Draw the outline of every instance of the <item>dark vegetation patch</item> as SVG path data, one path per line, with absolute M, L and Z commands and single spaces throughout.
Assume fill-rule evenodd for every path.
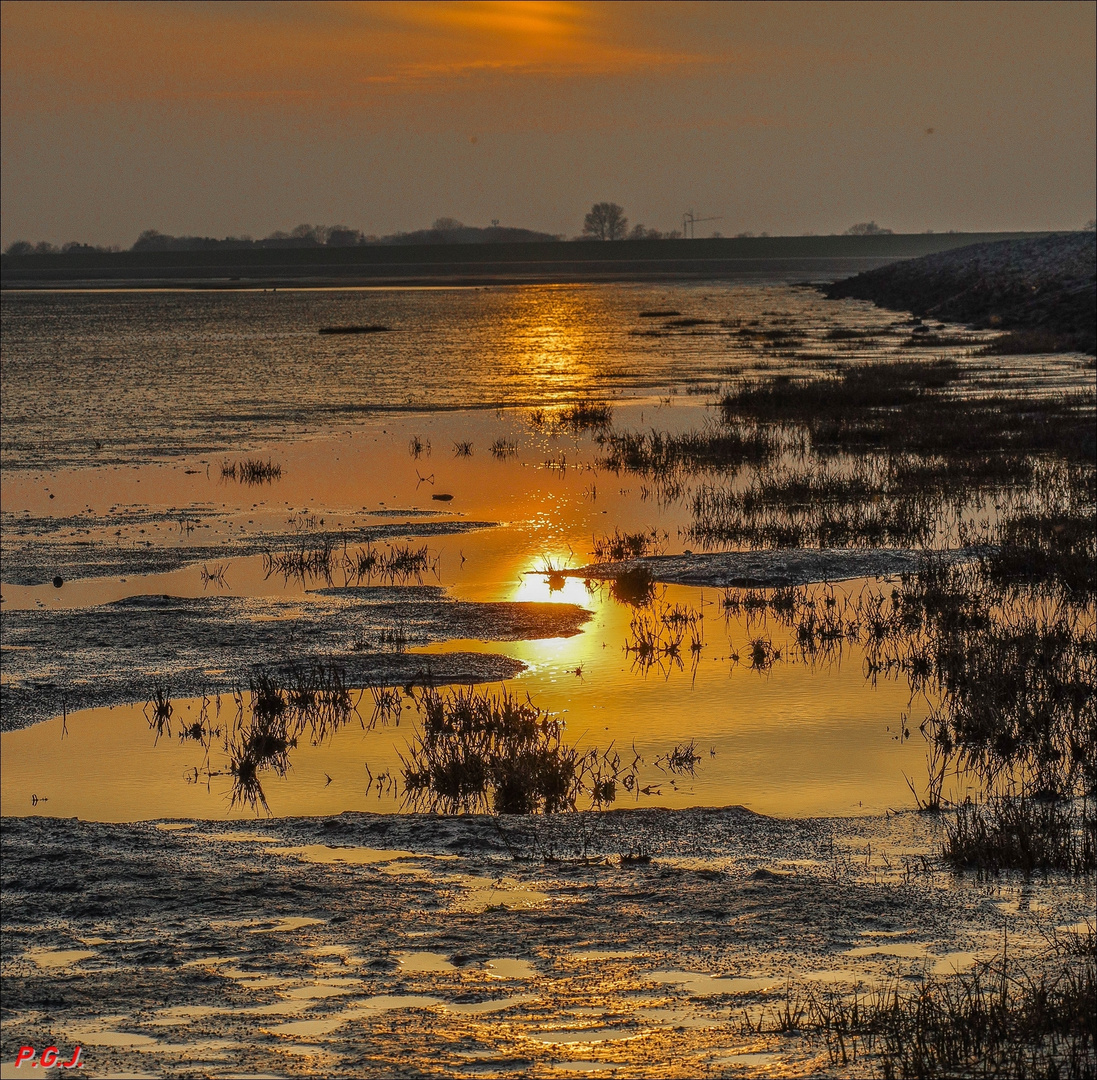
M 1078 346 L 1076 336 L 1047 329 L 1012 330 L 997 336 L 978 351 L 979 356 L 993 356 L 1052 354 L 1074 351 Z
M 1035 398 L 1016 394 L 977 397 L 934 392 L 959 385 L 963 374 L 956 360 L 894 361 L 850 365 L 838 375 L 799 380 L 786 376 L 743 383 L 719 400 L 726 425 L 735 426 L 743 422 L 801 424 L 809 432 L 813 449 L 824 453 L 879 449 L 896 452 L 981 457 L 997 453 L 1051 452 L 1079 460 L 1093 460 L 1097 453 L 1097 436 L 1093 435 L 1093 395 L 1077 394 Z
M 617 602 L 636 607 L 649 604 L 654 594 L 655 582 L 650 570 L 644 565 L 617 570 L 611 579 L 611 594 Z
M 1050 795 L 1039 798 L 1011 795 L 995 796 L 983 803 L 963 802 L 947 822 L 943 855 L 946 862 L 957 869 L 974 869 L 984 873 L 997 874 L 1016 869 L 1027 876 L 1058 871 L 1079 876 L 1092 874 L 1097 865 L 1097 815 L 1077 811 L 1071 804 Z
M 670 329 L 689 328 L 716 324 L 716 320 L 707 318 L 689 316 L 670 319 L 664 324 L 665 328 Z
M 229 479 L 236 480 L 246 485 L 252 486 L 264 483 L 271 483 L 276 479 L 282 479 L 282 468 L 280 464 L 274 463 L 269 457 L 265 463 L 262 459 L 254 458 L 246 458 L 239 460 L 224 459 L 220 468 L 220 475 L 223 480 Z
M 982 342 L 963 335 L 927 331 L 923 333 L 914 333 L 899 343 L 899 347 L 904 349 L 923 348 L 934 348 L 973 347 L 982 344 Z
M 563 723 L 543 712 L 527 697 L 524 701 L 504 691 L 498 694 L 472 689 L 443 692 L 427 689 L 420 692 L 417 701 L 423 721 L 401 764 L 405 803 L 410 809 L 445 813 L 550 814 L 576 809 L 581 798 L 597 808 L 616 801 L 618 783 L 631 792 L 635 787 L 639 755 L 627 767 L 614 749 L 581 751 L 562 740 Z
M 733 468 L 745 462 L 762 462 L 771 458 L 779 445 L 773 433 L 762 428 L 748 429 L 711 425 L 701 430 L 678 433 L 662 432 L 653 429 L 649 432 L 607 432 L 602 439 L 601 466 L 614 471 L 629 471 L 662 477 L 676 470 L 694 471 L 707 468 Z
M 612 406 L 605 402 L 587 400 L 576 402 L 558 409 L 534 408 L 528 415 L 529 422 L 533 427 L 550 435 L 567 431 L 577 435 L 588 430 L 605 430 L 611 425 L 613 413 Z
M 596 562 L 619 561 L 636 558 L 661 551 L 669 538 L 665 532 L 661 534 L 657 529 L 632 533 L 623 533 L 615 527 L 613 533 L 593 538 L 593 554 Z
M 1003 953 L 969 973 L 943 978 L 924 976 L 913 988 L 895 982 L 870 990 L 795 993 L 790 988 L 782 1005 L 769 1007 L 757 1021 L 746 1020 L 745 1031 L 752 1034 L 796 1032 L 823 1040 L 832 1067 L 849 1068 L 859 1060 L 885 1078 L 988 1076 L 1026 1080 L 1030 1077 L 1094 1077 L 1097 1073 L 1097 967 L 1092 952 L 1080 958 L 1056 953 L 1038 966 L 1023 967 Z
M 673 669 L 683 670 L 686 658 L 694 665 L 698 662 L 704 645 L 704 621 L 702 612 L 685 605 L 658 600 L 651 591 L 642 603 L 635 603 L 624 651 L 630 656 L 634 670 L 645 675 L 657 668 L 667 677 Z
M 489 451 L 493 457 L 499 460 L 504 460 L 508 458 L 517 456 L 518 452 L 518 443 L 501 438 L 498 438 L 489 445 Z

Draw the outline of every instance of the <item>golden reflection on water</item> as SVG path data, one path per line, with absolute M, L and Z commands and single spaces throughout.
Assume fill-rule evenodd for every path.
M 439 511 L 434 492 L 453 493 L 442 516 L 504 523 L 497 528 L 426 539 L 440 570 L 422 583 L 442 585 L 458 600 L 574 603 L 593 613 L 582 632 L 573 637 L 513 642 L 453 641 L 413 650 L 427 654 L 459 650 L 504 653 L 529 665 L 510 687 L 566 721 L 566 741 L 589 747 L 636 747 L 646 761 L 642 784 L 652 791 L 638 805 L 682 806 L 739 804 L 777 815 L 848 814 L 911 805 L 904 773 L 919 782 L 925 771 L 924 751 L 906 683 L 867 684 L 856 649 L 829 666 L 784 662 L 763 673 L 735 661 L 758 628 L 722 617 L 718 591 L 671 587 L 658 593 L 664 603 L 679 603 L 703 615 L 704 645 L 697 659 L 668 660 L 644 670 L 626 650 L 634 609 L 613 599 L 608 588 L 543 572 L 589 561 L 593 536 L 618 528 L 666 531 L 673 549 L 688 509 L 642 501 L 636 481 L 591 470 L 596 451 L 588 437 L 549 436 L 510 413 L 391 417 L 337 439 L 273 448 L 285 472 L 280 484 L 245 492 L 179 466 L 59 474 L 46 482 L 23 474 L 4 476 L 4 508 L 68 514 L 154 497 L 157 504 L 224 506 L 226 534 L 278 526 L 303 507 L 324 511 L 332 528 L 401 518 L 401 508 Z M 229 807 L 230 780 L 222 776 L 195 783 L 201 755 L 177 738 L 155 741 L 139 706 L 70 713 L 64 739 L 61 720 L 2 734 L 1 813 L 40 813 L 108 820 L 178 817 L 248 817 L 251 810 Z M 367 789 L 368 775 L 396 774 L 416 715 L 408 707 L 399 725 L 366 732 L 355 722 L 318 747 L 304 741 L 292 752 L 289 774 L 263 781 L 274 814 L 334 814 L 346 810 L 397 811 L 399 794 Z M 4 587 L 5 609 L 72 602 L 90 604 L 146 593 L 209 596 L 197 565 L 165 573 L 67 583 L 64 589 Z M 265 577 L 258 556 L 232 559 L 223 595 L 301 597 L 326 583 Z M 651 763 L 677 743 L 694 739 L 702 759 L 694 778 L 663 774 Z M 502 435 L 520 443 L 520 456 L 500 462 L 486 452 L 491 440 Z M 697 410 L 680 407 L 660 413 L 660 423 L 695 424 Z M 430 459 L 408 456 L 410 433 L 432 440 Z M 650 403 L 619 410 L 620 424 L 637 427 Z M 449 448 L 457 438 L 472 438 L 474 457 L 457 459 Z M 560 359 L 571 355 L 563 328 L 548 353 Z M 895 737 L 907 712 L 915 738 L 901 743 Z M 564 452 L 573 464 L 564 472 L 542 464 Z M 390 518 L 362 517 L 366 510 L 392 511 Z

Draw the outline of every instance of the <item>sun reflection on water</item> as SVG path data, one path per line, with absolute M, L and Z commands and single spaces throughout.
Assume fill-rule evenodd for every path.
M 540 602 L 573 604 L 592 610 L 600 606 L 597 592 L 589 590 L 582 579 L 545 569 L 546 565 L 556 567 L 564 560 L 552 558 L 524 570 L 509 599 L 516 602 Z

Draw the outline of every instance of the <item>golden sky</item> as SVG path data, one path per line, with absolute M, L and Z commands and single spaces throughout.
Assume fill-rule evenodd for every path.
M 305 221 L 346 224 L 375 234 L 421 227 L 440 215 L 575 234 L 591 201 L 622 202 L 633 221 L 670 229 L 688 207 L 721 216 L 721 231 L 830 232 L 869 218 L 898 230 L 1073 228 L 1093 216 L 1095 194 L 1095 6 L 1091 3 L 486 3 L 6 3 L 2 4 L 2 244 L 18 238 L 128 243 L 144 228 L 212 235 L 265 233 Z

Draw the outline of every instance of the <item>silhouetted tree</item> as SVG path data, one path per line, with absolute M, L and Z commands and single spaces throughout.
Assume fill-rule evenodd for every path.
M 623 212 L 623 208 L 617 204 L 608 202 L 594 204 L 584 219 L 583 234 L 602 240 L 621 240 L 627 235 L 628 222 Z
M 360 231 L 346 226 L 338 225 L 331 227 L 327 232 L 327 246 L 356 246 L 362 242 L 362 235 Z
M 855 224 L 846 230 L 846 235 L 864 236 L 877 235 L 893 235 L 893 230 L 878 226 L 874 221 Z
M 7 248 L 5 253 L 11 255 L 26 255 L 33 253 L 33 246 L 30 242 L 23 240 L 12 242 Z
M 641 224 L 636 224 L 628 234 L 628 239 L 633 240 L 653 240 L 660 239 L 671 238 L 676 234 L 664 233 L 657 229 L 653 228 L 646 228 Z

